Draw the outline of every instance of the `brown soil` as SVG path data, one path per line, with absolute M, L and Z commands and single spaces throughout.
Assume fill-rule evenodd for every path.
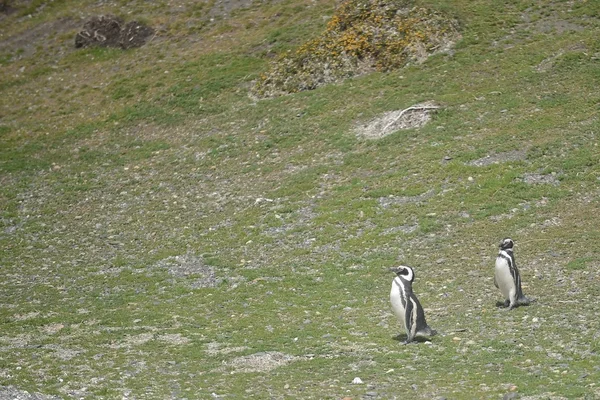
M 125 49 L 143 46 L 146 42 L 152 38 L 155 32 L 152 28 L 144 25 L 136 21 L 132 21 L 126 24 L 121 18 L 110 15 L 103 15 L 90 18 L 84 25 L 83 30 L 76 35 L 75 42 L 75 47 L 79 48 L 96 46 L 101 47 L 112 47 Z

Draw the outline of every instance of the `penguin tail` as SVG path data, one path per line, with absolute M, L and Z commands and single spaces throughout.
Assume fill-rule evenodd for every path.
M 433 336 L 437 335 L 437 331 L 428 326 L 424 329 L 423 328 L 422 334 L 429 336 Z
M 537 300 L 533 299 L 531 299 L 523 295 L 524 296 L 519 297 L 517 301 L 518 304 L 521 305 L 529 305 Z

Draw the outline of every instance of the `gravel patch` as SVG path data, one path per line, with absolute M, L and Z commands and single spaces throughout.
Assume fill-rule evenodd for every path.
M 206 345 L 205 352 L 211 356 L 215 356 L 221 354 L 228 354 L 234 352 L 242 352 L 250 348 L 246 346 L 230 347 L 224 347 L 222 348 L 220 343 L 216 342 L 211 342 Z
M 26 391 L 15 388 L 11 386 L 5 387 L 0 387 L 0 400 L 61 400 L 61 398 L 55 396 L 45 395 L 38 393 L 30 393 Z
M 190 339 L 178 333 L 176 334 L 166 334 L 160 335 L 156 338 L 160 341 L 171 344 L 178 345 L 182 345 L 190 343 Z
M 522 161 L 526 159 L 526 151 L 522 150 L 516 150 L 514 151 L 506 152 L 489 155 L 476 160 L 470 161 L 465 164 L 468 165 L 480 167 L 507 162 Z
M 140 334 L 127 336 L 122 342 L 110 344 L 108 347 L 113 349 L 130 348 L 136 346 L 142 345 L 155 338 L 153 333 L 142 333 Z
M 528 173 L 523 176 L 522 181 L 527 184 L 531 185 L 542 184 L 548 184 L 558 186 L 560 182 L 555 175 L 549 174 L 543 175 L 545 174 Z
M 215 287 L 222 281 L 216 278 L 214 269 L 212 267 L 205 265 L 204 260 L 200 257 L 192 255 L 182 255 L 180 256 L 169 257 L 158 262 L 157 267 L 167 269 L 170 275 L 179 279 L 183 278 L 187 279 L 189 284 L 192 289 Z
M 286 365 L 298 359 L 298 357 L 275 351 L 270 352 L 262 352 L 256 353 L 246 356 L 237 357 L 230 361 L 224 362 L 224 368 L 233 369 L 232 373 L 268 372 L 278 367 Z
M 394 196 L 382 197 L 378 199 L 380 206 L 384 208 L 388 208 L 393 205 L 399 205 L 411 203 L 420 203 L 425 201 L 431 198 L 435 195 L 435 190 L 431 189 L 419 195 L 413 196 Z

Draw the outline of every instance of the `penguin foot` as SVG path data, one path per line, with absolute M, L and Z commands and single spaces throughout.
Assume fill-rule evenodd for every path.
M 523 296 L 523 297 L 518 299 L 517 302 L 519 305 L 523 305 L 527 306 L 536 301 L 534 300 L 536 299 L 531 299 L 527 297 Z
M 508 308 L 510 304 L 510 302 L 511 301 L 507 300 L 503 302 L 501 301 L 497 301 L 496 303 L 496 307 L 501 308 Z

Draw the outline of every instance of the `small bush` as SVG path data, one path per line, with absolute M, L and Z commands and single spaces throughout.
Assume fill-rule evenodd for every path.
M 325 31 L 321 36 L 304 44 L 294 52 L 290 51 L 271 64 L 270 70 L 259 78 L 254 87 L 254 94 L 260 97 L 268 97 L 314 89 L 320 86 L 354 76 L 374 71 L 387 71 L 401 67 L 411 62 L 421 62 L 434 52 L 448 49 L 460 36 L 455 22 L 434 11 L 419 7 L 409 7 L 407 0 L 386 1 L 382 0 L 346 0 L 339 7 L 329 22 Z

